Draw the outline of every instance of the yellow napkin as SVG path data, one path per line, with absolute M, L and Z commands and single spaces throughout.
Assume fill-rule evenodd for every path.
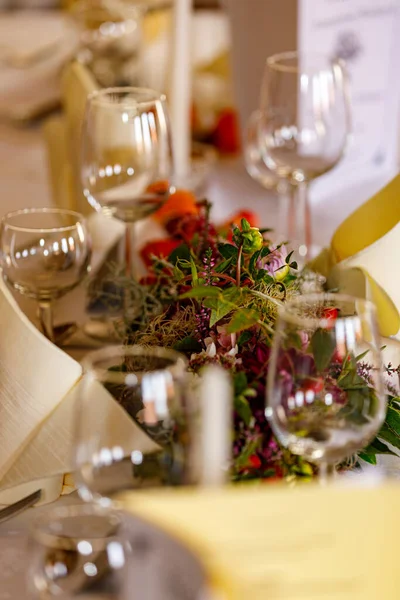
M 342 291 L 371 299 L 377 306 L 380 331 L 383 337 L 398 334 L 400 326 L 400 280 L 398 276 L 398 258 L 400 254 L 400 175 L 397 175 L 390 183 L 354 212 L 342 223 L 333 236 L 330 248 L 323 251 L 309 266 L 327 276 L 329 288 L 338 288 Z
M 400 533 L 400 521 L 398 514 L 400 487 L 393 484 L 372 488 L 344 485 L 325 488 L 311 484 L 296 488 L 266 485 L 250 485 L 221 490 L 136 492 L 121 496 L 122 507 L 159 526 L 180 539 L 199 556 L 209 574 L 212 586 L 224 598 L 250 598 L 254 600 L 372 600 L 379 597 L 388 600 L 397 600 L 400 583 L 400 573 L 397 567 L 397 543 Z
M 57 144 L 66 144 L 66 150 L 65 159 L 69 162 L 71 171 L 70 180 L 71 192 L 70 205 L 83 214 L 91 214 L 92 210 L 82 192 L 80 177 L 81 130 L 85 112 L 87 96 L 98 88 L 97 84 L 87 68 L 83 65 L 76 61 L 69 64 L 63 73 L 62 82 L 62 101 L 65 117 L 64 125 L 65 129 L 62 139 Z M 61 156 L 64 151 L 60 151 Z

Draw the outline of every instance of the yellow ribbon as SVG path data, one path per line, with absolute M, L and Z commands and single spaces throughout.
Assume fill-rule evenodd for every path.
M 378 311 L 378 323 L 382 337 L 398 334 L 400 327 L 400 282 L 398 264 L 400 253 L 400 175 L 397 175 L 391 182 L 355 211 L 340 225 L 333 236 L 329 250 L 325 249 L 309 266 L 327 277 L 328 287 L 338 288 L 343 292 L 370 299 L 375 303 Z

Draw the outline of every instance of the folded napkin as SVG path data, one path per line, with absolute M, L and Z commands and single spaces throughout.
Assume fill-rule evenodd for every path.
M 75 60 L 67 66 L 63 72 L 61 89 L 64 114 L 63 127 L 65 127 L 62 139 L 58 139 L 53 135 L 54 142 L 52 147 L 63 145 L 63 149 L 58 151 L 68 165 L 68 173 L 64 175 L 68 182 L 69 205 L 83 214 L 89 214 L 93 211 L 83 195 L 80 175 L 81 135 L 82 125 L 84 118 L 87 96 L 98 88 L 94 78 L 86 67 Z M 59 162 L 59 169 L 63 169 L 63 164 Z M 57 194 L 54 201 L 59 202 Z M 50 162 L 51 168 L 55 163 Z M 58 128 L 62 125 L 58 121 Z M 48 139 L 50 134 L 47 129 Z M 65 202 L 65 197 L 60 201 Z
M 324 250 L 309 266 L 326 276 L 329 288 L 338 288 L 343 292 L 371 299 L 377 306 L 380 331 L 382 336 L 392 336 L 399 333 L 400 325 L 400 280 L 398 276 L 398 258 L 400 254 L 400 174 L 385 187 L 349 216 L 335 232 L 329 248 Z
M 75 440 L 74 421 L 83 384 L 82 366 L 46 339 L 34 326 L 21 310 L 3 281 L 0 281 L 0 326 L 2 334 L 0 338 L 0 504 L 17 500 L 30 491 L 40 488 L 44 490 L 44 501 L 54 500 L 63 491 L 64 474 L 72 471 L 74 467 Z M 105 443 L 121 446 L 128 452 L 132 445 L 145 451 L 156 448 L 155 444 L 150 440 L 103 387 L 93 381 L 89 393 L 95 397 L 96 408 L 91 426 L 95 432 L 103 430 Z M 71 491 L 71 480 L 66 480 L 64 491 Z
M 398 514 L 400 487 L 393 484 L 375 487 L 369 482 L 356 486 L 351 481 L 343 485 L 324 487 L 310 484 L 293 488 L 272 485 L 256 486 L 250 484 L 214 491 L 165 491 L 154 493 L 128 493 L 121 498 L 124 508 L 175 535 L 197 554 L 205 566 L 216 597 L 249 598 L 253 600 L 278 599 L 374 600 L 378 598 L 397 600 L 400 583 L 400 573 L 397 567 L 397 547 L 400 530 Z
M 0 91 L 0 117 L 21 121 L 33 118 L 38 114 L 55 106 L 60 100 L 59 74 L 63 66 L 75 52 L 78 44 L 77 32 L 64 15 L 54 11 L 18 11 L 2 14 L 0 20 L 0 73 L 2 85 Z

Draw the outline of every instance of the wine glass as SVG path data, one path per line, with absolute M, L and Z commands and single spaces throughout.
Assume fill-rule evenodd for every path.
M 274 432 L 282 444 L 296 454 L 319 465 L 322 481 L 334 470 L 334 465 L 348 458 L 368 445 L 378 432 L 385 419 L 386 407 L 379 338 L 375 307 L 371 302 L 345 295 L 323 293 L 298 296 L 280 307 L 269 368 L 266 415 Z
M 251 114 L 246 127 L 244 139 L 244 156 L 245 166 L 248 174 L 264 188 L 268 190 L 275 191 L 280 190 L 282 185 L 284 186 L 283 192 L 286 187 L 286 181 L 279 178 L 274 171 L 269 168 L 264 161 L 262 151 L 259 140 L 259 129 L 262 122 L 263 114 L 261 110 L 256 110 Z
M 91 94 L 88 98 L 82 133 L 82 163 L 81 176 L 84 195 L 93 208 L 109 217 L 113 217 L 124 222 L 126 226 L 125 247 L 126 270 L 129 275 L 134 276 L 133 270 L 134 262 L 132 239 L 134 223 L 149 216 L 162 206 L 168 198 L 171 187 L 170 181 L 172 166 L 171 143 L 170 129 L 165 96 L 149 89 L 126 87 L 104 89 Z
M 278 193 L 279 197 L 278 218 L 278 231 L 280 240 L 284 239 L 296 244 L 296 229 L 294 225 L 295 219 L 293 184 L 286 179 L 278 177 L 276 173 L 267 166 L 263 158 L 262 148 L 260 142 L 260 128 L 263 122 L 263 111 L 257 110 L 251 114 L 246 128 L 244 146 L 244 157 L 247 173 L 265 189 Z M 296 249 L 296 259 L 302 259 L 297 254 L 297 246 Z
M 121 599 L 131 597 L 128 588 L 130 545 L 123 531 L 123 521 L 118 514 L 110 510 L 106 511 L 97 506 L 89 505 L 78 505 L 58 508 L 51 510 L 34 524 L 30 533 L 29 545 L 30 561 L 28 572 L 28 585 L 34 598 L 61 598 L 84 597 L 108 600 L 112 598 Z
M 38 303 L 40 323 L 44 334 L 51 341 L 62 342 L 61 337 L 54 334 L 52 305 L 55 300 L 65 295 L 83 281 L 90 269 L 91 243 L 84 217 L 80 214 L 70 210 L 54 208 L 35 208 L 19 210 L 9 213 L 1 220 L 0 232 L 1 264 L 3 277 L 7 283 L 24 296 L 35 299 Z M 63 331 L 63 337 L 70 333 L 70 328 Z
M 107 216 L 115 218 L 125 223 L 125 236 L 123 254 L 120 260 L 125 270 L 125 285 L 117 283 L 113 286 L 120 301 L 110 304 L 106 288 L 100 296 L 102 308 L 94 319 L 86 324 L 85 331 L 91 337 L 116 342 L 125 328 L 125 320 L 129 320 L 129 315 L 136 316 L 142 309 L 139 294 L 130 292 L 128 283 L 135 284 L 135 256 L 133 238 L 135 223 L 148 217 L 165 203 L 172 189 L 170 181 L 172 166 L 170 126 L 164 95 L 149 89 L 125 87 L 105 89 L 91 94 L 88 99 L 82 134 L 81 176 L 84 195 L 93 208 Z
M 143 8 L 138 5 L 134 5 L 118 0 L 80 0 L 71 7 L 70 13 L 79 31 L 82 49 L 78 54 L 78 59 L 88 67 L 101 87 L 129 85 L 135 85 L 141 80 L 141 53 Z
M 261 155 L 267 167 L 290 184 L 294 199 L 291 203 L 297 212 L 288 227 L 291 235 L 301 242 L 300 255 L 309 258 L 312 248 L 311 218 L 308 197 L 308 187 L 313 180 L 334 168 L 340 161 L 345 151 L 350 131 L 350 113 L 346 70 L 342 61 L 318 55 L 287 52 L 272 56 L 267 59 L 262 87 L 261 104 L 261 117 L 258 129 L 258 136 Z
M 79 399 L 79 407 L 77 417 L 77 449 L 76 456 L 78 485 L 81 496 L 86 501 L 94 500 L 107 507 L 115 493 L 127 489 L 169 485 L 180 485 L 186 482 L 189 475 L 189 452 L 191 447 L 189 426 L 193 407 L 189 397 L 187 366 L 186 359 L 179 353 L 165 348 L 136 346 L 110 346 L 88 354 L 83 363 L 86 373 Z

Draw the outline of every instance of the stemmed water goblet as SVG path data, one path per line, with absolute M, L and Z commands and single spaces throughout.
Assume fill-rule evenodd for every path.
M 93 93 L 88 98 L 82 133 L 81 177 L 84 195 L 93 208 L 107 216 L 121 220 L 126 226 L 126 249 L 125 256 L 127 272 L 133 276 L 134 258 L 134 250 L 132 244 L 133 227 L 136 222 L 149 216 L 162 206 L 169 196 L 171 185 L 172 158 L 170 129 L 165 96 L 149 89 L 125 87 L 104 89 Z
M 83 363 L 85 376 L 80 393 L 76 422 L 77 431 L 76 448 L 77 481 L 81 497 L 87 501 L 93 500 L 108 507 L 117 493 L 129 489 L 148 487 L 183 485 L 189 481 L 192 452 L 191 435 L 193 403 L 190 394 L 186 358 L 173 350 L 150 346 L 110 346 L 88 354 Z
M 124 255 L 120 261 L 124 264 L 127 277 L 134 280 L 135 252 L 133 241 L 135 223 L 148 217 L 164 204 L 168 198 L 171 190 L 172 156 L 170 126 L 165 96 L 150 89 L 126 87 L 104 89 L 93 93 L 89 96 L 82 131 L 81 177 L 84 196 L 95 210 L 109 217 L 113 217 L 125 223 Z M 134 306 L 136 298 L 122 291 L 120 304 L 116 303 L 113 308 L 106 306 L 105 312 L 107 319 L 105 326 L 106 331 L 102 332 L 101 319 L 91 328 L 103 339 L 115 337 L 110 329 L 110 317 L 140 310 L 140 306 Z
M 80 214 L 71 210 L 54 208 L 32 208 L 12 212 L 3 217 L 0 227 L 1 264 L 3 277 L 9 285 L 23 295 L 38 301 L 40 322 L 43 332 L 49 340 L 61 343 L 75 328 L 74 324 L 54 329 L 52 303 L 71 291 L 83 281 L 90 269 L 91 243 L 84 217 Z
M 321 479 L 325 480 L 334 470 L 335 465 L 349 458 L 367 446 L 377 434 L 384 421 L 386 412 L 386 397 L 384 387 L 379 336 L 374 305 L 368 301 L 343 295 L 322 293 L 299 296 L 285 303 L 280 309 L 273 344 L 268 375 L 266 414 L 274 432 L 282 444 L 296 454 L 319 465 Z
M 299 254 L 304 258 L 309 258 L 312 248 L 311 218 L 308 195 L 309 184 L 317 178 L 333 169 L 340 161 L 345 151 L 350 133 L 350 114 L 347 78 L 343 62 L 339 59 L 333 59 L 319 55 L 286 52 L 272 56 L 267 59 L 263 81 L 260 108 L 260 116 L 257 128 L 260 154 L 266 166 L 280 178 L 290 184 L 284 192 L 291 195 L 288 230 L 289 236 L 300 241 Z
M 132 597 L 131 583 L 129 579 L 129 562 L 131 554 L 131 546 L 125 532 L 123 519 L 114 511 L 106 511 L 94 505 L 71 505 L 50 510 L 41 518 L 35 521 L 30 533 L 29 544 L 30 564 L 28 570 L 28 586 L 33 598 L 41 599 L 58 598 L 69 600 L 73 598 L 95 598 L 99 600 L 127 600 Z

